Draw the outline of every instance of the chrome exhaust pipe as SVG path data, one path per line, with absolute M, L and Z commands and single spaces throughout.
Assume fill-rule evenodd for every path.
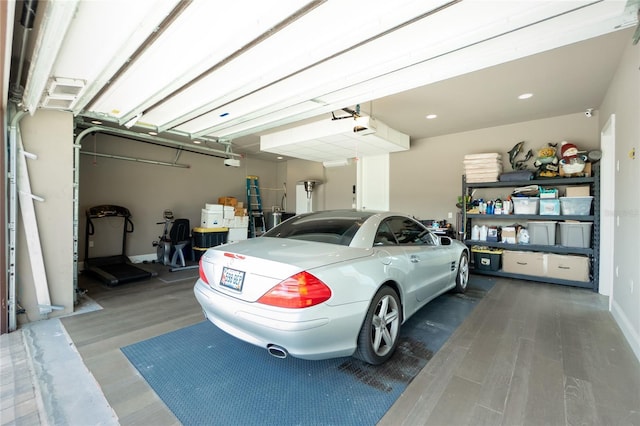
M 287 357 L 288 353 L 285 349 L 279 346 L 273 344 L 269 344 L 268 346 L 267 344 L 267 350 L 269 354 L 277 358 L 283 359 Z

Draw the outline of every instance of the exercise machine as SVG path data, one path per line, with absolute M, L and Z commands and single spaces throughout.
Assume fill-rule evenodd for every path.
M 154 272 L 148 271 L 138 267 L 130 261 L 126 254 L 126 242 L 127 234 L 134 232 L 134 227 L 129 210 L 124 207 L 113 205 L 101 205 L 87 209 L 86 216 L 85 250 L 84 261 L 84 271 L 94 276 L 109 286 L 113 286 L 133 281 L 146 279 L 156 275 Z M 95 234 L 94 220 L 100 219 L 117 217 L 123 219 L 122 248 L 121 254 L 117 255 L 89 258 L 89 237 Z
M 172 210 L 164 210 L 163 215 L 164 221 L 156 224 L 164 224 L 164 228 L 163 235 L 159 237 L 159 241 L 154 241 L 153 244 L 157 250 L 157 262 L 170 267 L 169 272 L 181 270 L 198 268 L 198 264 L 191 265 L 187 265 L 184 252 L 191 249 L 191 238 L 190 223 L 188 219 L 175 219 Z

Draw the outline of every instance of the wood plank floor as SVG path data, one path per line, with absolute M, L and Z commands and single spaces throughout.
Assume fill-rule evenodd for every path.
M 408 387 L 379 425 L 640 425 L 640 365 L 607 309 L 607 299 L 588 290 L 530 282 L 496 279 L 496 285 Z M 87 366 L 98 382 L 122 425 L 172 425 L 180 423 L 149 387 L 120 351 L 121 347 L 202 321 L 203 317 L 192 291 L 197 270 L 161 274 L 157 278 L 109 289 L 83 276 L 79 286 L 88 289 L 88 295 L 105 309 L 64 318 L 62 322 Z

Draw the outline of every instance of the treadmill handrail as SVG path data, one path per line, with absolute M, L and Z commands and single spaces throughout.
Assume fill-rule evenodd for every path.
M 127 208 L 121 206 L 113 205 L 99 205 L 87 209 L 86 213 L 87 217 L 92 218 L 113 217 L 115 216 L 128 218 L 132 216 L 130 212 Z

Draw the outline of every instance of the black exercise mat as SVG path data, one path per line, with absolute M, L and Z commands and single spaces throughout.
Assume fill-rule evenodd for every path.
M 407 386 L 495 283 L 491 278 L 472 276 L 466 295 L 446 294 L 431 302 L 403 325 L 399 348 L 392 358 L 382 366 L 374 367 L 349 357 L 320 361 L 306 361 L 293 358 L 279 359 L 268 355 L 266 350 L 243 342 L 228 335 L 207 321 L 122 348 L 123 352 L 164 402 L 184 425 L 263 425 L 268 424 L 291 425 L 375 425 Z

